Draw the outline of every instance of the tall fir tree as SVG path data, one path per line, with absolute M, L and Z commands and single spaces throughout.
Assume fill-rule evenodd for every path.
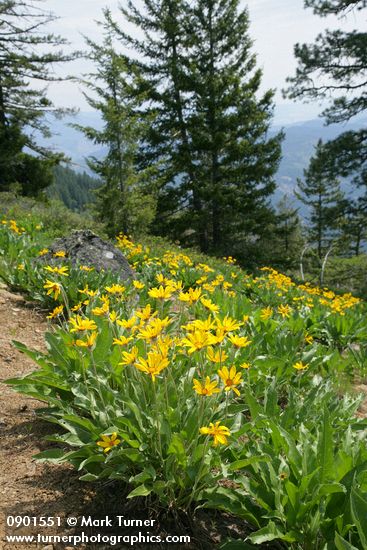
M 295 76 L 288 79 L 290 86 L 284 93 L 292 99 L 323 100 L 330 103 L 323 113 L 328 124 L 346 122 L 367 110 L 367 82 L 366 78 L 367 66 L 367 32 L 363 30 L 348 31 L 340 29 L 331 31 L 327 30 L 318 36 L 314 44 L 295 44 L 295 55 L 298 61 L 298 66 Z M 347 130 L 335 139 L 324 144 L 324 173 L 330 177 L 351 177 L 356 185 L 365 190 L 364 199 L 367 208 L 367 129 L 363 127 L 358 130 Z M 367 5 L 366 0 L 305 0 L 305 7 L 311 8 L 320 17 L 335 15 L 343 22 L 350 12 L 354 12 L 354 21 L 363 19 Z
M 44 119 L 47 113 L 61 114 L 47 96 L 47 89 L 38 86 L 58 79 L 54 73 L 54 65 L 71 61 L 78 56 L 77 52 L 66 55 L 59 48 L 68 43 L 61 37 L 45 31 L 45 27 L 56 19 L 54 15 L 43 9 L 44 0 L 0 0 L 0 190 L 6 190 L 11 183 L 17 182 L 21 185 L 24 194 L 34 194 L 51 183 L 52 179 L 51 166 L 60 160 L 60 155 L 53 154 L 51 150 L 40 146 L 37 142 L 36 135 L 42 134 L 45 138 L 50 135 L 48 126 Z
M 83 82 L 91 92 L 84 94 L 90 106 L 100 112 L 103 123 L 102 130 L 91 127 L 74 125 L 96 144 L 106 149 L 106 153 L 102 158 L 90 157 L 87 161 L 88 165 L 99 177 L 103 184 L 97 192 L 96 210 L 99 217 L 105 224 L 109 235 L 114 236 L 118 233 L 143 232 L 147 230 L 155 215 L 156 204 L 155 191 L 157 171 L 154 164 L 144 169 L 137 170 L 137 153 L 141 139 L 145 132 L 145 123 L 141 121 L 137 108 L 141 97 L 134 97 L 132 90 L 136 78 L 131 71 L 128 77 L 124 58 L 116 52 L 110 33 L 106 30 L 102 45 L 88 39 L 89 57 L 94 63 L 95 71 Z
M 240 0 L 197 0 L 190 2 L 183 0 L 144 0 L 141 12 L 131 0 L 121 10 L 125 20 L 144 31 L 144 38 L 132 38 L 112 18 L 109 12 L 105 13 L 110 28 L 131 52 L 127 59 L 127 67 L 135 66 L 140 72 L 140 90 L 144 91 L 146 100 L 142 108 L 144 116 L 155 115 L 140 151 L 142 165 L 158 160 L 162 169 L 162 185 L 160 189 L 155 228 L 161 232 L 191 244 L 198 244 L 203 251 L 222 253 L 243 252 L 245 243 L 259 239 L 273 214 L 268 204 L 268 199 L 275 188 L 274 175 L 280 159 L 282 134 L 270 138 L 268 132 L 273 110 L 273 90 L 260 94 L 261 71 L 256 68 L 256 57 L 251 51 L 252 44 L 249 34 L 249 19 L 247 10 L 239 8 Z
M 323 144 L 321 139 L 316 146 L 314 155 L 311 159 L 308 167 L 304 172 L 304 180 L 298 180 L 298 188 L 295 192 L 296 197 L 304 204 L 308 207 L 308 236 L 310 243 L 316 244 L 317 254 L 320 260 L 322 259 L 325 249 L 329 247 L 336 236 L 335 231 L 337 227 L 337 222 L 341 215 L 340 207 L 343 197 L 338 179 L 330 177 L 323 172 Z

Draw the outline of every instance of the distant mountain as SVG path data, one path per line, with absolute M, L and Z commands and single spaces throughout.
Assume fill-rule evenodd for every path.
M 275 205 L 285 194 L 292 196 L 298 178 L 303 176 L 303 171 L 307 166 L 315 145 L 320 138 L 325 141 L 335 138 L 339 134 L 346 130 L 353 130 L 367 125 L 367 118 L 359 118 L 347 124 L 337 124 L 325 126 L 321 119 L 315 119 L 303 122 L 296 122 L 282 126 L 274 125 L 270 133 L 273 134 L 283 128 L 286 135 L 282 148 L 283 156 L 276 178 L 278 187 L 272 201 Z M 97 128 L 102 128 L 101 118 L 97 112 L 80 112 L 74 117 L 66 117 L 61 121 L 57 120 L 52 123 L 52 129 L 55 135 L 49 140 L 43 142 L 49 146 L 51 144 L 54 150 L 64 152 L 71 160 L 71 168 L 79 172 L 91 173 L 85 162 L 85 157 L 93 155 L 100 159 L 105 151 L 101 146 L 96 146 L 84 137 L 82 133 L 72 128 L 68 124 L 74 123 L 91 126 Z M 289 111 L 282 111 L 277 120 L 288 120 L 292 118 Z M 343 181 L 343 187 L 345 191 L 355 193 L 347 181 Z

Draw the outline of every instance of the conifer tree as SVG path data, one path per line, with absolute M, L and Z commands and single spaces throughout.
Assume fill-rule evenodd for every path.
M 330 104 L 323 113 L 328 124 L 348 121 L 357 115 L 364 113 L 367 108 L 367 82 L 366 78 L 367 66 L 367 32 L 360 30 L 347 31 L 339 29 L 333 31 L 327 30 L 318 36 L 314 44 L 295 44 L 295 55 L 298 61 L 298 66 L 295 76 L 288 79 L 290 86 L 285 92 L 290 98 L 315 101 L 322 99 Z M 363 127 L 359 130 L 347 130 L 335 139 L 324 145 L 324 173 L 330 177 L 351 177 L 356 185 L 361 186 L 366 191 L 364 199 L 367 203 L 367 129 Z M 366 0 L 305 0 L 305 6 L 310 8 L 321 17 L 332 15 L 338 16 L 342 23 L 348 14 L 354 11 L 356 20 L 365 20 L 367 4 Z
M 201 250 L 219 253 L 243 252 L 246 240 L 257 241 L 273 215 L 267 201 L 275 187 L 273 177 L 279 163 L 281 135 L 270 138 L 267 134 L 271 120 L 273 105 L 273 90 L 260 94 L 261 71 L 256 68 L 256 57 L 251 51 L 252 42 L 249 36 L 249 17 L 246 9 L 240 9 L 240 0 L 197 0 L 190 2 L 183 0 L 144 0 L 142 11 L 130 0 L 121 10 L 125 20 L 144 32 L 144 38 L 135 38 L 127 34 L 112 18 L 109 12 L 104 12 L 110 28 L 130 51 L 127 61 L 127 67 L 137 67 L 140 73 L 140 91 L 144 91 L 146 100 L 142 108 L 144 115 L 155 116 L 140 152 L 142 165 L 158 160 L 162 168 L 162 176 L 155 227 L 162 233 L 200 246 Z
M 38 144 L 35 135 L 41 133 L 44 137 L 49 137 L 49 129 L 44 117 L 47 113 L 62 114 L 54 106 L 48 97 L 46 87 L 40 88 L 39 83 L 44 84 L 57 79 L 54 75 L 54 63 L 72 61 L 79 53 L 65 54 L 59 48 L 67 42 L 59 36 L 44 31 L 44 27 L 55 19 L 54 15 L 43 9 L 43 0 L 0 0 L 0 190 L 6 190 L 11 183 L 16 182 L 20 183 L 25 194 L 34 194 L 52 181 L 51 164 L 56 163 L 60 160 L 60 155 L 54 155 L 52 151 Z M 31 149 L 33 157 L 23 150 L 25 148 Z M 34 81 L 39 84 L 32 87 Z
M 343 195 L 340 189 L 340 184 L 338 178 L 331 178 L 323 172 L 323 145 L 320 139 L 315 149 L 315 154 L 311 159 L 308 167 L 304 172 L 304 180 L 298 180 L 298 188 L 295 192 L 296 197 L 304 204 L 308 207 L 308 233 L 309 241 L 316 244 L 317 254 L 321 261 L 324 251 L 331 243 L 335 235 L 335 228 L 337 225 L 337 221 L 340 216 L 340 205 Z
M 154 163 L 145 169 L 137 170 L 136 163 L 137 152 L 145 127 L 137 111 L 139 97 L 134 97 L 132 87 L 136 78 L 131 72 L 128 77 L 124 60 L 115 50 L 111 36 L 107 31 L 102 45 L 87 38 L 87 43 L 90 49 L 89 58 L 94 61 L 95 71 L 83 82 L 92 93 L 84 94 L 90 106 L 100 112 L 104 127 L 100 130 L 93 127 L 74 125 L 96 144 L 102 146 L 106 151 L 102 158 L 90 157 L 87 161 L 88 165 L 99 177 L 103 184 L 97 192 L 97 201 L 96 210 L 100 218 L 106 225 L 106 230 L 112 237 L 118 233 L 143 232 L 148 228 L 154 217 L 156 205 L 155 195 L 156 171 Z

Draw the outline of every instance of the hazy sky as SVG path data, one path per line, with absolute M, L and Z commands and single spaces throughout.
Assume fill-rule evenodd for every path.
M 365 21 L 358 21 L 358 15 L 350 14 L 347 19 L 337 20 L 334 16 L 322 19 L 314 15 L 310 9 L 303 9 L 303 0 L 247 0 L 242 3 L 248 6 L 251 20 L 250 33 L 254 41 L 254 49 L 258 55 L 258 63 L 264 70 L 263 87 L 277 88 L 276 101 L 278 106 L 277 121 L 283 123 L 314 118 L 321 109 L 316 105 L 306 105 L 299 102 L 291 105 L 283 100 L 280 91 L 285 85 L 285 78 L 294 74 L 296 64 L 293 54 L 293 47 L 296 42 L 312 42 L 317 34 L 326 28 L 343 28 L 347 30 L 365 26 Z M 68 39 L 76 49 L 84 49 L 83 33 L 97 41 L 101 35 L 101 31 L 94 21 L 101 19 L 102 8 L 108 6 L 112 12 L 118 14 L 117 5 L 125 1 L 111 0 L 46 0 L 45 6 L 61 18 L 53 25 L 52 30 Z M 78 85 L 70 82 L 52 84 L 49 89 L 51 98 L 60 106 L 77 106 L 82 110 L 89 110 Z M 81 59 L 69 65 L 66 71 L 79 75 L 88 70 L 85 60 Z

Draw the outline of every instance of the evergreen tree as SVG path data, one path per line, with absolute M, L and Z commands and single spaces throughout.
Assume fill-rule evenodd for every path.
M 295 55 L 298 60 L 298 66 L 295 76 L 288 79 L 290 86 L 285 93 L 292 99 L 303 98 L 307 100 L 329 100 L 329 105 L 323 113 L 328 124 L 348 121 L 353 117 L 366 111 L 367 107 L 367 83 L 366 79 L 367 63 L 367 32 L 363 31 L 327 30 L 318 36 L 314 44 L 295 44 Z M 367 129 L 363 128 L 355 131 L 347 131 L 324 145 L 324 173 L 330 177 L 341 176 L 352 176 L 356 185 L 367 186 Z M 314 13 L 322 17 L 333 15 L 343 18 L 354 9 L 360 20 L 364 17 L 362 13 L 367 7 L 367 0 L 305 0 L 305 6 L 313 9 Z M 367 192 L 364 200 L 367 201 Z
M 50 164 L 60 161 L 60 155 L 55 155 L 49 150 L 38 145 L 35 136 L 39 132 L 45 137 L 49 136 L 49 130 L 45 120 L 45 115 L 50 112 L 60 114 L 47 97 L 45 88 L 32 87 L 32 81 L 43 83 L 58 80 L 53 74 L 54 64 L 73 60 L 78 54 L 66 55 L 58 48 L 67 43 L 60 37 L 43 31 L 44 26 L 55 20 L 54 16 L 42 8 L 43 0 L 0 0 L 0 190 L 6 190 L 11 183 L 16 182 L 20 183 L 25 194 L 34 194 L 52 181 L 52 172 Z M 30 150 L 33 156 L 24 151 L 24 147 Z
M 299 252 L 303 242 L 301 234 L 301 227 L 297 209 L 287 195 L 284 195 L 277 205 L 276 216 L 276 224 L 274 228 L 274 233 L 280 242 L 278 264 L 288 268 L 293 267 L 298 258 Z
M 316 244 L 318 257 L 321 260 L 324 251 L 331 243 L 335 235 L 335 229 L 337 225 L 337 221 L 340 216 L 340 206 L 343 196 L 340 188 L 340 184 L 337 178 L 331 178 L 323 172 L 323 145 L 321 139 L 316 146 L 314 155 L 311 159 L 308 167 L 304 172 L 304 180 L 298 180 L 298 188 L 295 192 L 296 197 L 304 204 L 308 207 L 309 212 L 308 221 L 308 235 L 310 242 Z
M 267 134 L 271 120 L 273 107 L 273 91 L 259 94 L 262 72 L 256 68 L 256 57 L 251 52 L 252 43 L 249 34 L 249 19 L 247 10 L 239 8 L 240 0 L 197 0 L 190 2 L 183 0 L 143 0 L 144 10 L 140 11 L 133 2 L 129 0 L 126 8 L 120 8 L 125 20 L 144 31 L 144 38 L 138 39 L 129 35 L 113 20 L 109 11 L 105 13 L 109 27 L 132 52 L 127 59 L 127 67 L 136 67 L 140 74 L 138 93 L 145 92 L 145 102 L 141 106 L 142 115 L 148 116 L 155 115 L 140 151 L 142 166 L 159 161 L 162 168 L 162 177 L 155 228 L 160 232 L 199 246 L 204 251 L 243 254 L 247 242 L 258 241 L 274 215 L 266 201 L 275 188 L 273 177 L 279 163 L 281 134 L 271 138 Z
M 113 237 L 120 232 L 126 233 L 144 231 L 148 228 L 155 215 L 155 202 L 154 191 L 156 171 L 154 165 L 138 171 L 136 167 L 137 150 L 145 128 L 137 112 L 137 98 L 133 97 L 132 86 L 136 78 L 132 73 L 128 77 L 124 60 L 115 50 L 111 36 L 107 31 L 103 44 L 99 45 L 88 38 L 87 43 L 90 49 L 89 58 L 94 61 L 96 72 L 89 75 L 89 79 L 83 82 L 92 93 L 84 95 L 90 105 L 101 113 L 104 124 L 102 130 L 74 125 L 96 144 L 106 147 L 106 155 L 101 160 L 94 157 L 87 159 L 88 166 L 99 176 L 103 184 L 97 193 L 97 204 L 96 209 L 100 218 L 106 225 L 107 232 Z

